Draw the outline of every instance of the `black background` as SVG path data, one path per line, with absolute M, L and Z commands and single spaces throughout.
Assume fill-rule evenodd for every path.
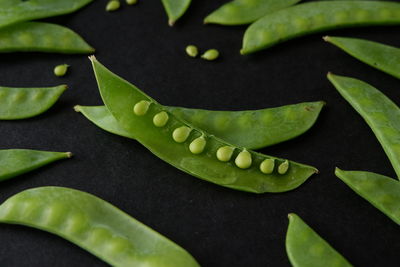
M 0 202 L 27 188 L 51 185 L 70 187 L 88 192 L 108 201 L 169 238 L 186 249 L 204 266 L 290 266 L 285 250 L 284 242 L 287 226 L 287 213 L 294 212 L 298 214 L 334 247 L 356 266 L 397 266 L 400 247 L 400 231 L 397 225 L 350 189 L 333 174 L 335 166 L 348 170 L 367 170 L 395 177 L 394 172 L 380 145 L 364 121 L 336 91 L 326 78 L 327 71 L 361 79 L 375 86 L 396 102 L 400 104 L 400 81 L 359 62 L 321 39 L 322 34 L 300 38 L 250 56 L 239 55 L 244 27 L 203 26 L 202 19 L 225 1 L 205 0 L 193 2 L 186 15 L 172 28 L 167 25 L 167 19 L 160 1 L 143 0 L 136 6 L 125 6 L 114 14 L 103 11 L 107 1 L 98 0 L 75 14 L 46 20 L 65 25 L 75 30 L 97 49 L 96 57 L 114 72 L 132 82 L 163 104 L 212 109 L 233 110 L 265 108 L 308 101 L 325 100 L 327 104 L 315 126 L 299 138 L 262 150 L 263 152 L 316 166 L 322 172 L 312 177 L 301 187 L 288 193 L 255 195 L 223 188 L 192 177 L 161 161 L 137 142 L 102 131 L 72 109 L 75 104 L 100 105 L 101 101 L 89 61 L 85 56 L 30 53 L 4 54 L 0 56 L 0 84 L 4 86 L 50 86 L 66 83 L 70 87 L 52 109 L 36 118 L 20 121 L 0 122 L 0 148 L 23 148 L 74 152 L 75 158 L 56 163 L 20 177 L 1 183 Z M 0 225 L 0 266 L 106 266 L 103 262 L 71 243 L 51 234 L 22 226 Z M 362 28 L 333 31 L 332 35 L 360 37 L 400 46 L 399 26 Z M 209 48 L 218 48 L 222 55 L 217 62 L 208 62 L 187 57 L 183 49 L 189 44 L 195 44 L 203 51 Z M 68 77 L 56 78 L 52 72 L 54 65 L 65 63 L 72 65 Z

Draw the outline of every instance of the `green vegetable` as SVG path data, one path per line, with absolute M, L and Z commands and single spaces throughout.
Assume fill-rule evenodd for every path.
M 290 6 L 296 4 L 302 0 L 234 0 L 223 5 L 219 8 L 211 13 L 204 19 L 204 23 L 211 23 L 225 25 L 239 25 L 248 24 L 253 22 L 267 14 L 271 13 Z
M 129 5 L 134 5 L 138 3 L 138 0 L 126 0 L 126 3 Z
M 190 5 L 191 1 L 192 0 L 161 0 L 169 19 L 168 24 L 172 27 L 178 19 L 184 14 Z
M 226 146 L 235 147 L 180 119 L 137 88 L 114 74 L 99 63 L 95 58 L 91 57 L 92 62 L 99 88 L 104 102 L 119 124 L 137 140 L 145 146 L 153 153 L 160 158 L 174 166 L 194 176 L 213 183 L 230 188 L 254 193 L 275 192 L 281 192 L 291 190 L 299 186 L 313 174 L 317 172 L 315 168 L 291 161 L 289 170 L 283 176 L 277 173 L 267 174 L 262 173 L 259 169 L 261 162 L 268 158 L 272 158 L 279 164 L 285 162 L 285 160 L 272 157 L 247 150 L 251 156 L 252 166 L 245 170 L 237 167 L 231 162 L 218 161 L 215 155 L 220 148 Z M 191 142 L 202 135 L 208 141 L 203 154 L 192 154 L 188 148 Z M 168 112 L 169 118 L 168 122 L 163 128 L 153 127 L 153 116 L 162 111 Z M 142 116 L 138 116 L 132 113 L 132 107 L 143 101 L 147 101 L 151 103 L 146 114 Z M 236 158 L 243 148 L 235 148 L 232 158 Z
M 64 76 L 66 74 L 69 67 L 69 65 L 65 64 L 61 64 L 63 65 L 59 65 L 54 68 L 54 74 L 59 77 Z
M 120 7 L 120 1 L 118 0 L 112 0 L 108 2 L 106 6 L 106 11 L 108 11 L 109 12 L 118 10 Z
M 0 150 L 0 181 L 3 181 L 25 173 L 29 172 L 56 161 L 67 158 L 69 158 L 73 155 L 69 152 L 52 152 L 32 150 L 16 149 L 10 149 L 6 150 Z
M 390 46 L 371 41 L 353 38 L 335 37 L 325 36 L 324 40 L 335 45 L 354 57 L 367 64 L 375 68 L 394 76 L 395 77 L 400 78 L 400 48 Z
M 309 34 L 339 28 L 360 26 L 383 25 L 391 25 L 400 24 L 400 3 L 380 1 L 317 1 L 297 5 L 266 15 L 251 25 L 246 31 L 243 40 L 242 54 L 249 54 L 261 50 L 290 39 Z
M 288 215 L 289 219 L 289 224 L 286 237 L 286 250 L 290 261 L 293 267 L 351 267 L 352 265 L 341 255 L 323 239 L 311 228 L 297 215 L 292 213 Z
M 218 58 L 219 56 L 219 51 L 215 49 L 211 49 L 207 50 L 202 56 L 201 54 L 201 58 L 209 61 L 212 61 Z
M 198 48 L 196 46 L 192 45 L 188 45 L 186 48 L 186 50 L 185 50 L 188 56 L 189 55 L 191 57 L 197 57 L 198 53 Z
M 55 234 L 70 241 L 98 257 L 113 266 L 121 267 L 132 266 L 165 267 L 199 267 L 199 265 L 188 252 L 158 233 L 107 202 L 90 194 L 77 190 L 59 187 L 40 187 L 21 192 L 6 200 L 0 207 L 0 222 L 4 223 L 25 225 Z
M 24 119 L 36 116 L 48 110 L 58 99 L 62 93 L 66 90 L 67 86 L 62 84 L 61 86 L 45 88 L 18 88 L 0 87 L 0 120 L 11 120 Z

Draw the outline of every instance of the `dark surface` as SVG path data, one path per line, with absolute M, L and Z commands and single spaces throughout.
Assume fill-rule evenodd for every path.
M 232 110 L 265 108 L 307 101 L 324 100 L 328 103 L 316 124 L 309 132 L 294 140 L 262 150 L 263 152 L 316 166 L 321 171 L 298 189 L 288 193 L 255 195 L 223 188 L 192 177 L 161 161 L 137 142 L 102 131 L 72 109 L 75 104 L 95 105 L 102 104 L 89 61 L 85 56 L 56 55 L 33 53 L 0 55 L 0 84 L 4 86 L 51 86 L 66 82 L 70 87 L 55 106 L 46 113 L 36 118 L 22 121 L 1 122 L 0 148 L 24 148 L 73 152 L 75 157 L 2 183 L 0 193 L 1 202 L 10 196 L 28 188 L 50 185 L 64 186 L 86 191 L 106 200 L 168 237 L 186 249 L 204 266 L 290 266 L 284 246 L 288 213 L 295 212 L 356 266 L 398 266 L 400 246 L 400 229 L 396 224 L 352 191 L 333 174 L 335 166 L 349 170 L 367 170 L 395 177 L 394 172 L 380 145 L 364 121 L 336 91 L 326 78 L 327 72 L 356 77 L 374 85 L 396 102 L 400 104 L 400 81 L 359 62 L 321 39 L 323 33 L 291 41 L 268 50 L 246 57 L 239 54 L 244 27 L 202 26 L 202 19 L 224 1 L 203 0 L 194 2 L 182 20 L 173 29 L 167 25 L 167 19 L 160 2 L 143 0 L 138 6 L 126 7 L 116 13 L 105 13 L 104 8 L 106 1 L 97 1 L 76 14 L 47 20 L 69 26 L 80 34 L 97 49 L 96 57 L 114 72 L 127 79 L 163 104 L 202 108 Z M 0 266 L 106 266 L 103 262 L 76 246 L 56 236 L 26 227 L 9 225 L 0 225 Z M 400 26 L 392 27 L 374 27 L 333 31 L 332 35 L 360 37 L 400 46 Z M 188 58 L 184 52 L 185 45 L 194 43 L 202 50 L 215 47 L 221 51 L 222 58 L 214 63 Z M 53 66 L 66 62 L 72 66 L 67 77 L 57 78 L 52 74 Z

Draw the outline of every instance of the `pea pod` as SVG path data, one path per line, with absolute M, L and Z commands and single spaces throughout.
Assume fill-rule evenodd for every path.
M 171 241 L 107 202 L 92 195 L 84 192 L 72 189 L 59 187 L 40 187 L 21 192 L 6 200 L 0 207 L 0 222 L 4 223 L 24 225 L 46 231 L 60 236 L 72 242 L 103 260 L 113 266 L 181 267 L 198 267 L 199 265 L 189 253 Z
M 328 74 L 328 78 L 340 93 L 364 119 L 370 127 L 381 144 L 391 163 L 398 177 L 400 177 L 400 145 L 398 139 L 400 135 L 400 110 L 396 104 L 374 87 L 362 81 L 352 78 Z
M 39 22 L 24 22 L 2 28 L 0 28 L 0 53 L 9 52 L 45 52 L 68 53 L 81 53 L 86 54 L 94 52 L 94 49 L 88 44 L 75 32 L 65 27 L 54 24 Z
M 188 122 L 233 144 L 251 149 L 257 149 L 286 141 L 302 134 L 310 128 L 315 122 L 321 110 L 325 103 L 321 101 L 317 102 L 310 102 L 288 105 L 280 107 L 246 111 L 217 111 L 176 107 L 167 107 L 168 111 Z M 79 111 L 91 121 L 101 128 L 112 133 L 126 137 L 134 138 L 120 126 L 105 106 L 77 106 L 75 111 Z
M 400 3 L 381 1 L 316 1 L 297 5 L 268 14 L 255 22 L 246 30 L 243 40 L 242 54 L 249 54 L 264 49 L 293 38 L 305 35 L 328 30 L 347 27 L 380 25 L 391 25 L 400 24 Z
M 52 152 L 32 150 L 18 149 L 10 149 L 6 150 L 0 150 L 0 182 L 31 171 L 58 160 L 69 158 L 73 155 L 69 152 Z
M 299 186 L 313 174 L 317 172 L 315 168 L 305 165 L 272 157 L 234 146 L 192 125 L 170 113 L 167 108 L 159 104 L 136 87 L 112 73 L 102 65 L 93 57 L 91 57 L 92 62 L 101 95 L 105 104 L 120 126 L 130 133 L 135 139 L 145 146 L 155 155 L 179 169 L 201 179 L 230 188 L 254 193 L 275 192 L 281 192 L 291 190 Z M 271 172 L 263 172 L 260 168 L 261 163 L 266 160 L 273 160 L 277 167 Z M 154 117 L 163 114 L 163 124 L 154 124 Z M 278 173 L 278 169 L 281 164 L 287 164 L 291 166 L 282 173 Z M 194 143 L 195 148 L 192 152 L 192 143 Z M 201 139 L 205 139 L 205 145 Z
M 389 74 L 397 78 L 400 78 L 400 48 L 398 48 L 379 43 L 361 39 L 353 38 L 336 37 L 326 36 L 324 40 L 340 48 L 349 54 L 361 61 L 373 67 Z
M 323 239 L 297 215 L 292 213 L 293 214 L 289 214 L 289 224 L 286 237 L 286 250 L 290 261 L 293 267 L 318 267 L 322 266 L 327 267 L 351 267 L 352 265 L 340 254 Z
M 76 11 L 93 1 L 94 0 L 67 0 L 69 1 L 61 0 L 31 0 L 27 1 L 19 0 L 0 0 L 0 27 L 2 27 L 20 22 L 32 20 L 39 19 L 71 13 Z
M 268 14 L 295 4 L 302 0 L 234 0 L 223 5 L 219 8 L 211 13 L 204 19 L 204 23 L 211 23 L 225 25 L 239 25 L 248 24 L 253 22 L 267 14 Z
M 178 19 L 184 14 L 190 5 L 191 4 L 191 0 L 161 0 L 169 19 L 168 23 L 169 23 L 170 26 L 173 26 Z
M 0 100 L 2 104 L 0 106 L 0 120 L 11 120 L 24 119 L 36 116 L 48 110 L 58 99 L 63 92 L 67 89 L 67 85 L 61 85 L 56 87 L 42 88 L 22 88 L 0 87 Z

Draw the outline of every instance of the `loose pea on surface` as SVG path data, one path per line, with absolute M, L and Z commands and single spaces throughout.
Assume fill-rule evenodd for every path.
M 202 136 L 201 136 L 192 141 L 190 145 L 189 146 L 189 150 L 194 154 L 199 154 L 203 152 L 206 145 L 206 141 L 204 137 Z
M 198 53 L 198 48 L 196 46 L 192 45 L 188 45 L 186 48 L 186 52 L 188 56 L 189 55 L 191 57 L 197 57 Z
M 134 113 L 138 116 L 142 116 L 146 114 L 150 105 L 150 102 L 145 100 L 143 100 L 134 105 Z
M 63 65 L 59 65 L 54 68 L 54 74 L 59 77 L 61 77 L 65 75 L 66 74 L 69 67 L 69 65 L 65 64 L 61 64 Z
M 164 111 L 162 111 L 155 115 L 153 119 L 153 122 L 156 127 L 161 127 L 165 126 L 169 119 L 169 115 Z
M 219 160 L 225 162 L 229 161 L 231 159 L 234 149 L 233 147 L 228 146 L 225 146 L 221 147 L 217 150 L 216 155 L 218 159 Z
M 275 162 L 274 159 L 265 159 L 260 165 L 260 171 L 265 174 L 271 174 L 273 171 L 275 166 Z
M 118 10 L 120 7 L 120 1 L 116 0 L 111 0 L 111 2 L 110 0 L 106 6 L 106 11 L 108 11 L 109 12 Z
M 215 49 L 210 49 L 206 51 L 201 57 L 203 59 L 210 61 L 216 60 L 219 56 L 219 51 Z
M 173 139 L 178 143 L 182 143 L 186 141 L 189 136 L 191 129 L 190 128 L 186 126 L 181 126 L 183 127 L 176 128 L 173 133 Z
M 289 167 L 289 163 L 287 159 L 286 161 L 280 164 L 278 168 L 278 173 L 280 174 L 284 174 L 288 171 Z
M 246 169 L 250 167 L 252 163 L 252 160 L 250 152 L 246 151 L 248 150 L 243 150 L 243 151 L 239 153 L 235 160 L 235 162 L 236 166 L 242 169 Z
M 126 0 L 126 3 L 129 5 L 133 5 L 137 4 L 138 0 Z

